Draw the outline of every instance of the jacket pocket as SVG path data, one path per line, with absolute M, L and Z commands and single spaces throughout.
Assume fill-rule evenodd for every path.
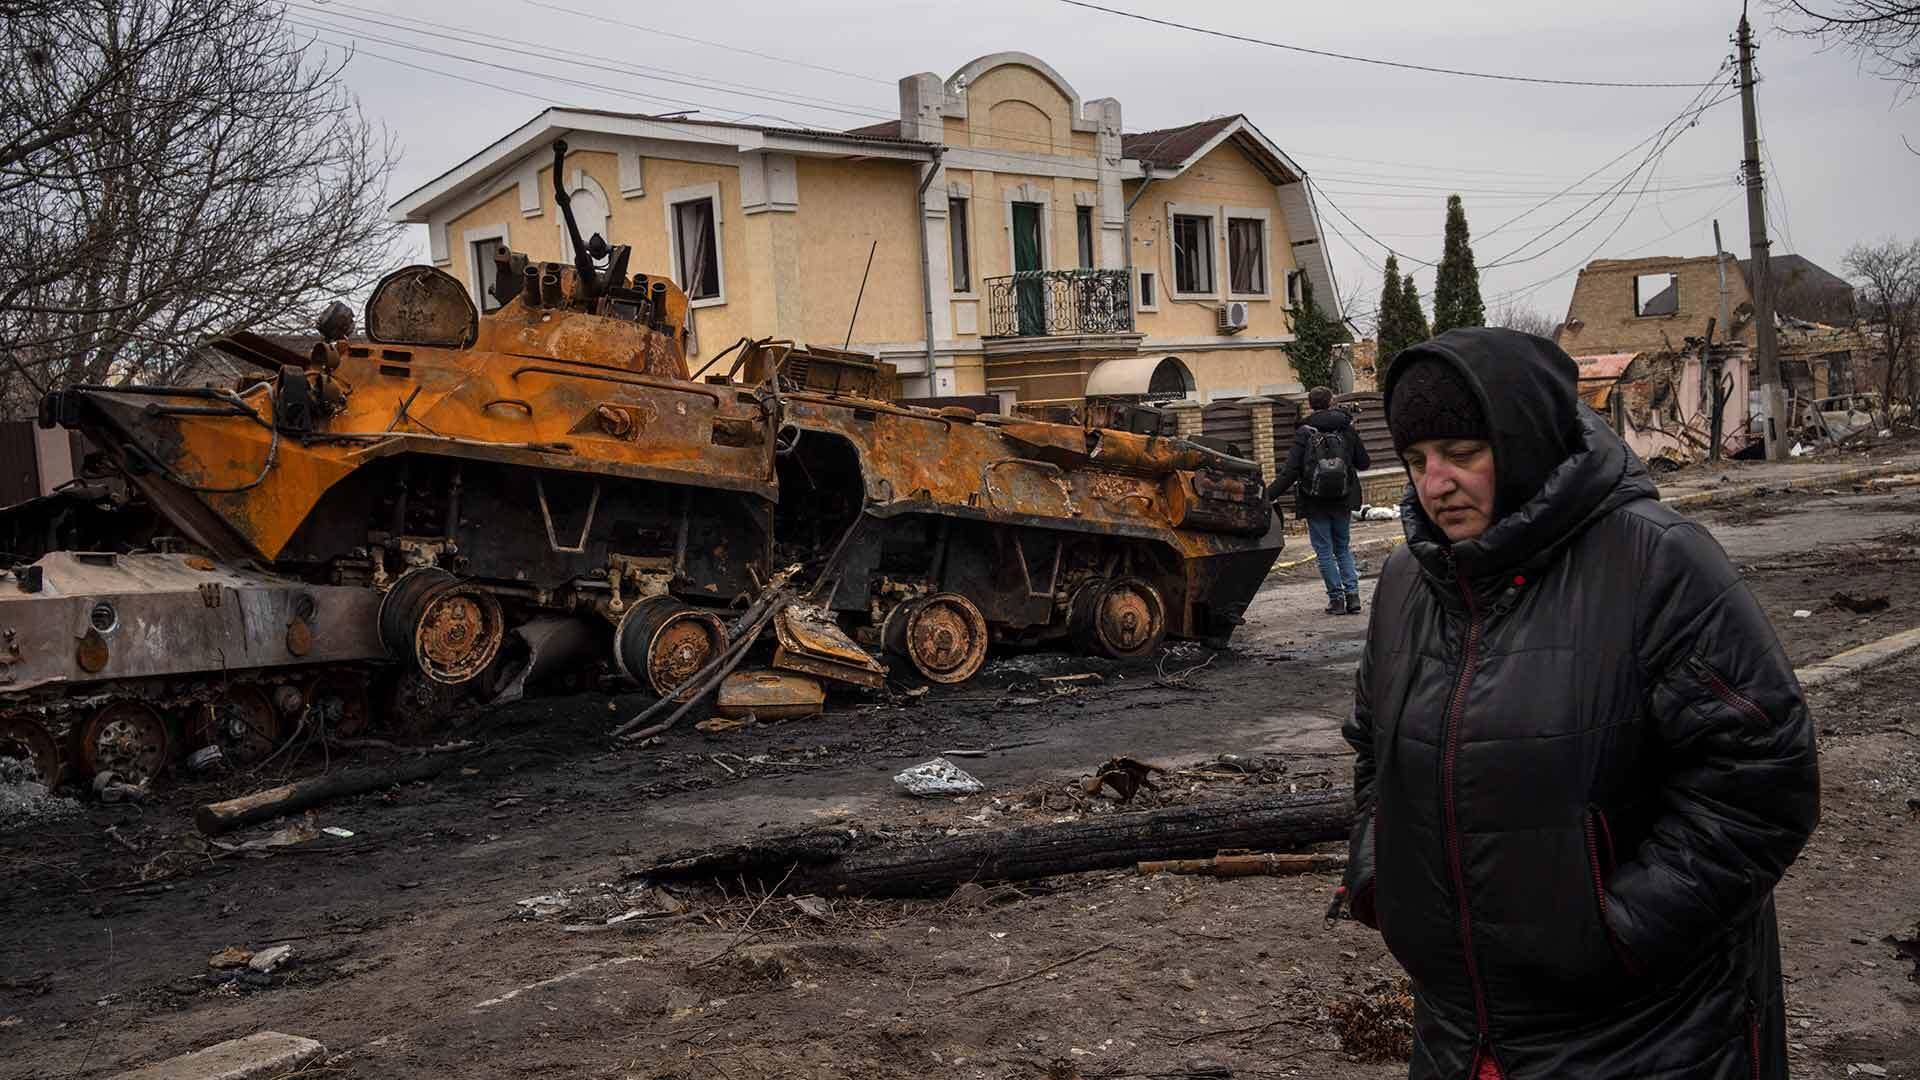
M 1584 828 L 1593 897 L 1599 922 L 1608 942 L 1621 965 L 1630 975 L 1640 975 L 1640 969 L 1613 930 L 1607 916 L 1608 901 L 1606 883 L 1612 876 L 1617 863 L 1611 834 L 1604 812 L 1597 807 L 1589 806 L 1584 816 Z
M 1689 667 L 1702 684 L 1722 703 L 1756 724 L 1766 725 L 1771 722 L 1765 711 L 1752 699 L 1741 693 L 1703 658 L 1694 655 L 1687 662 Z

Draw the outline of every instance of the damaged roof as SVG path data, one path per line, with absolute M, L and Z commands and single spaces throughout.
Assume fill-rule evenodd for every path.
M 1178 175 L 1223 142 L 1231 140 L 1277 185 L 1293 184 L 1305 180 L 1306 172 L 1242 114 L 1231 114 L 1176 127 L 1122 135 L 1122 156 L 1171 175 Z

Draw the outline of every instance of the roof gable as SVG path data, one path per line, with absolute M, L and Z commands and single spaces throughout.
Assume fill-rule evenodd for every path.
M 1277 186 L 1305 180 L 1306 173 L 1242 114 L 1233 114 L 1176 127 L 1122 135 L 1122 155 L 1170 175 L 1178 175 L 1223 143 L 1233 141 Z

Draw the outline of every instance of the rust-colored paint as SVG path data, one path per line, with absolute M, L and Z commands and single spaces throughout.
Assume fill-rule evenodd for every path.
M 744 439 L 739 432 L 766 425 L 764 413 L 746 388 L 691 383 L 677 339 L 634 322 L 565 309 L 531 306 L 518 299 L 482 318 L 475 347 L 465 349 L 374 343 L 348 345 L 334 378 L 350 390 L 343 408 L 309 436 L 279 435 L 245 417 L 153 412 L 149 396 L 97 392 L 92 397 L 125 439 L 161 456 L 174 475 L 200 491 L 194 496 L 248 548 L 228 554 L 275 560 L 327 491 L 366 463 L 397 453 L 460 454 L 562 470 L 630 476 L 773 495 L 770 439 Z M 264 419 L 274 417 L 274 384 L 262 380 L 239 397 Z M 666 310 L 675 319 L 685 314 L 685 295 L 669 285 Z M 175 506 L 183 489 L 154 480 Z

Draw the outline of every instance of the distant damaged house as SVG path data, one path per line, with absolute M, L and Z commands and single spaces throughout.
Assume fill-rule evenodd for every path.
M 1582 270 L 1556 341 L 1573 356 L 1684 352 L 1706 337 L 1711 324 L 1715 344 L 1745 349 L 1750 361 L 1754 340 L 1754 307 L 1750 282 L 1750 263 L 1724 255 L 1686 258 L 1660 257 L 1629 260 L 1596 260 Z M 1784 255 L 1770 262 L 1776 286 L 1776 320 L 1783 379 L 1796 399 L 1809 400 L 1871 388 L 1867 343 L 1855 328 L 1854 291 L 1847 282 L 1799 255 Z
M 1712 440 L 1709 368 L 1698 351 L 1651 350 L 1640 352 L 1576 356 L 1579 395 L 1614 428 L 1643 461 L 1684 463 L 1706 457 Z M 1723 417 L 1721 427 L 1721 452 L 1731 457 L 1748 443 L 1748 365 L 1733 361 L 1722 365 Z

